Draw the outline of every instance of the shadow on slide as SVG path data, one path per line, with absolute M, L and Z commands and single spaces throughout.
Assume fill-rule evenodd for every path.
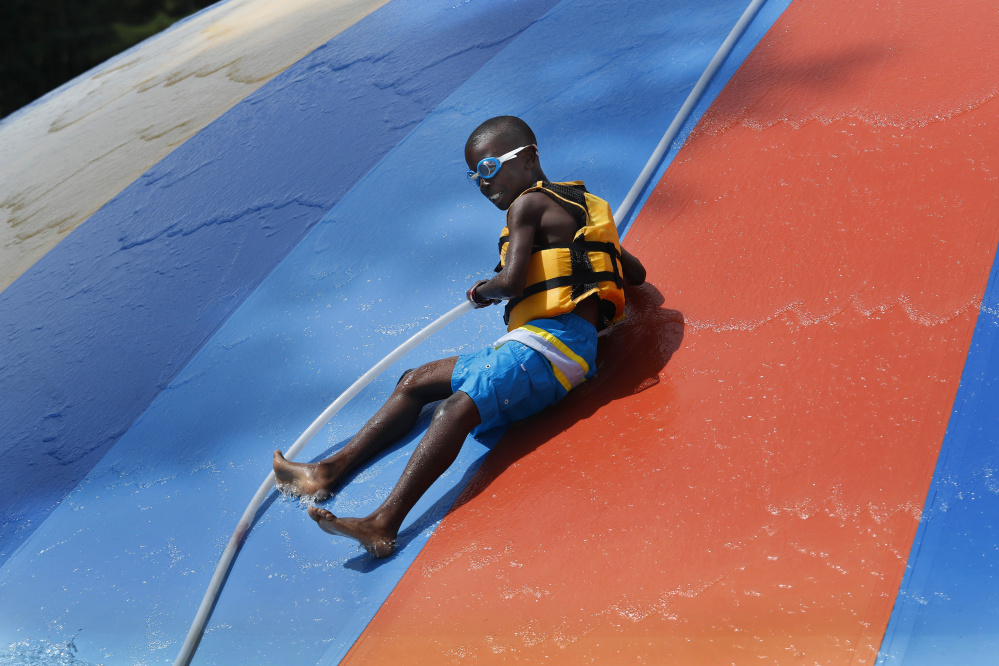
M 599 338 L 596 376 L 575 390 L 557 405 L 535 416 L 512 425 L 452 507 L 452 512 L 474 498 L 506 469 L 576 423 L 587 419 L 608 403 L 642 392 L 659 383 L 659 375 L 682 343 L 684 332 L 684 317 L 679 311 L 663 307 L 666 300 L 654 285 L 648 283 L 627 290 L 627 318 Z

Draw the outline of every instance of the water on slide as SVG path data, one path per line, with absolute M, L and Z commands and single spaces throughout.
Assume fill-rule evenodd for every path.
M 859 6 L 849 15 L 835 2 L 768 3 L 709 96 L 734 79 L 682 152 L 672 151 L 627 238 L 649 266 L 652 286 L 635 293 L 632 323 L 605 341 L 606 371 L 548 419 L 518 426 L 491 455 L 499 433 L 466 444 L 462 457 L 408 518 L 398 555 L 381 562 L 313 527 L 297 501 L 271 497 L 232 571 L 197 658 L 203 663 L 378 663 L 404 655 L 431 663 L 523 659 L 574 662 L 625 655 L 647 659 L 873 661 L 885 629 L 955 394 L 972 434 L 988 408 L 988 336 L 995 309 L 978 309 L 996 250 L 988 142 L 995 85 L 980 73 L 995 20 L 970 2 L 943 9 L 910 0 Z M 347 27 L 159 160 L 2 292 L 5 452 L 19 462 L 4 472 L 3 567 L 0 571 L 0 637 L 10 663 L 162 663 L 173 659 L 224 543 L 265 471 L 270 450 L 286 446 L 337 393 L 407 335 L 449 308 L 493 263 L 498 214 L 464 182 L 460 145 L 479 119 L 500 112 L 522 114 L 537 130 L 548 175 L 582 179 L 613 204 L 619 202 L 694 81 L 742 10 L 742 3 L 422 3 L 394 0 Z M 385 397 L 403 366 L 480 347 L 500 330 L 495 310 L 469 315 L 367 389 L 304 453 L 314 459 L 341 445 Z M 937 644 L 980 658 L 987 640 L 941 641 L 931 630 L 954 606 L 925 588 L 969 590 L 935 573 L 911 576 L 889 660 L 929 664 Z M 336 513 L 365 513 L 388 492 L 421 427 L 357 476 L 330 505 Z M 990 488 L 982 459 L 962 452 L 937 495 L 946 509 L 953 478 Z M 969 346 L 968 369 L 974 400 L 956 391 Z M 206 21 L 242 6 L 233 0 L 200 16 Z M 540 506 L 549 514 L 544 524 L 523 520 Z

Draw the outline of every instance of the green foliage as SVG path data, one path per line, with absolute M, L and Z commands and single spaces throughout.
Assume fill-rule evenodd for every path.
M 168 27 L 178 20 L 206 6 L 213 4 L 213 0 L 0 0 L 0 117 L 5 116 L 111 57 Z

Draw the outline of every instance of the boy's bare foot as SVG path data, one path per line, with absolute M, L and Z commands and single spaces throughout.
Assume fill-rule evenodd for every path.
M 279 450 L 274 452 L 273 459 L 273 467 L 279 489 L 283 492 L 301 497 L 307 497 L 317 501 L 324 501 L 330 497 L 333 489 L 341 475 L 331 464 L 317 463 L 296 463 L 287 460 Z
M 379 558 L 387 557 L 393 553 L 395 548 L 395 535 L 388 536 L 384 530 L 372 524 L 372 520 L 368 519 L 348 518 L 339 518 L 327 510 L 314 507 L 309 507 L 308 512 L 311 518 L 316 521 L 320 528 L 330 534 L 346 536 L 357 540 L 373 556 Z

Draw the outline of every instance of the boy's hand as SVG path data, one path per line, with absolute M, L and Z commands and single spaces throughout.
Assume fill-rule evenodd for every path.
M 484 298 L 477 293 L 477 288 L 489 281 L 487 280 L 480 280 L 467 290 L 466 295 L 467 299 L 471 302 L 478 308 L 486 307 L 496 303 L 499 301 L 491 299 Z

